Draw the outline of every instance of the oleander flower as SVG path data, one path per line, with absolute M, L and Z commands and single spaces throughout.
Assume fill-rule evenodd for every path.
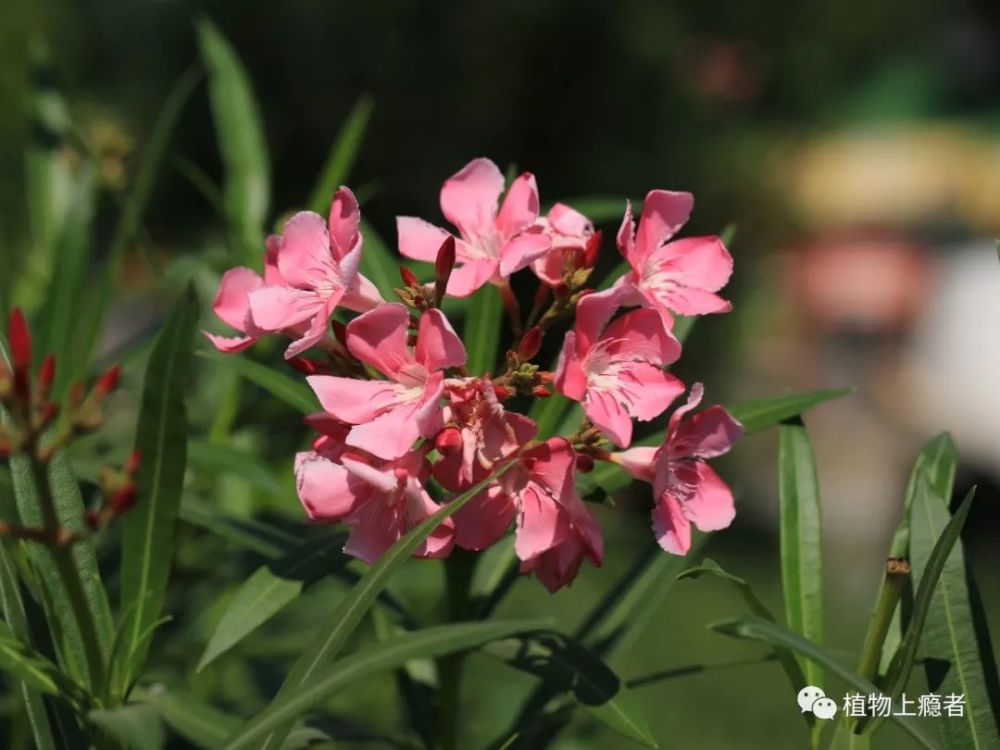
M 347 348 L 354 357 L 384 375 L 386 380 L 365 380 L 326 375 L 316 375 L 306 378 L 325 411 L 337 419 L 353 426 L 345 439 L 346 445 L 365 450 L 381 459 L 396 459 L 407 453 L 417 438 L 434 436 L 442 426 L 441 400 L 444 393 L 444 369 L 464 365 L 466 358 L 465 348 L 442 312 L 436 309 L 427 310 L 420 316 L 414 349 L 408 346 L 410 313 L 402 304 L 386 303 L 355 318 L 346 328 Z
M 540 279 L 550 286 L 556 286 L 561 283 L 567 271 L 592 267 L 596 261 L 600 238 L 589 218 L 569 206 L 561 203 L 555 203 L 546 216 L 538 217 L 536 224 L 551 239 L 551 248 L 544 255 L 532 262 L 531 268 Z
M 345 452 L 335 460 L 314 450 L 297 454 L 295 462 L 296 485 L 299 498 L 311 520 L 326 522 L 342 522 L 350 528 L 350 534 L 344 548 L 344 552 L 372 564 L 409 530 L 440 509 L 423 487 L 431 469 L 422 451 L 414 451 L 392 461 L 382 461 L 359 452 Z M 446 557 L 453 546 L 454 522 L 446 518 L 415 551 L 415 556 L 433 558 Z
M 610 457 L 633 476 L 653 485 L 655 505 L 652 514 L 654 532 L 661 547 L 674 554 L 686 555 L 691 545 L 691 523 L 702 531 L 714 531 L 728 527 L 736 514 L 731 489 L 705 461 L 726 453 L 743 434 L 743 427 L 721 406 L 713 406 L 690 417 L 685 416 L 702 401 L 704 387 L 698 382 L 692 387 L 687 403 L 671 414 L 665 443 L 658 447 L 636 447 Z
M 556 388 L 567 397 L 581 402 L 589 420 L 620 448 L 629 447 L 632 436 L 632 417 L 645 422 L 660 415 L 685 389 L 680 379 L 662 370 L 663 366 L 676 361 L 681 351 L 680 343 L 665 330 L 657 313 L 651 310 L 641 309 L 628 312 L 604 328 L 606 310 L 603 299 L 594 294 L 582 298 L 578 305 L 576 328 L 567 334 L 557 367 L 555 382 Z
M 314 212 L 306 211 L 297 213 L 285 224 L 283 234 L 275 243 L 277 276 L 247 293 L 250 326 L 257 333 L 291 333 L 297 337 L 285 352 L 286 358 L 291 358 L 320 342 L 327 335 L 330 316 L 339 305 L 360 312 L 371 309 L 384 300 L 371 282 L 358 272 L 363 242 L 359 227 L 360 213 L 356 199 L 348 188 L 342 187 L 335 193 L 327 222 Z
M 727 282 L 733 270 L 733 260 L 719 237 L 713 236 L 684 238 L 670 241 L 687 220 L 693 207 L 693 197 L 689 193 L 654 190 L 647 194 L 636 232 L 629 203 L 617 236 L 618 247 L 632 269 L 609 290 L 600 294 L 612 297 L 617 305 L 641 305 L 650 307 L 659 313 L 666 329 L 673 330 L 673 314 L 692 315 L 727 312 L 732 309 L 731 303 L 716 294 Z
M 539 197 L 534 175 L 525 172 L 514 180 L 500 206 L 499 198 L 504 189 L 504 176 L 490 159 L 479 158 L 472 161 L 445 182 L 440 192 L 440 204 L 443 215 L 459 230 L 456 245 L 456 265 L 447 286 L 447 294 L 454 297 L 466 297 L 487 283 L 500 284 L 513 273 L 526 267 L 546 253 L 552 244 L 549 236 L 535 225 L 539 212 Z M 444 241 L 450 235 L 446 230 L 414 217 L 397 217 L 399 253 L 412 259 L 434 262 Z

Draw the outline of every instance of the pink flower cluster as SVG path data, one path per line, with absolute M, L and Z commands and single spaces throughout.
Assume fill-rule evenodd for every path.
M 682 347 L 673 333 L 674 316 L 726 312 L 732 306 L 717 294 L 732 273 L 732 258 L 718 237 L 673 238 L 690 216 L 694 200 L 688 192 L 649 191 L 636 229 L 628 203 L 616 242 L 630 269 L 603 292 L 586 287 L 602 242 L 591 221 L 567 205 L 556 204 L 543 216 L 534 175 L 524 172 L 507 187 L 496 164 L 481 157 L 445 181 L 440 194 L 441 211 L 455 233 L 410 216 L 397 220 L 399 251 L 404 257 L 435 263 L 435 282 L 424 285 L 404 266 L 400 302 L 388 302 L 358 270 L 363 249 L 358 203 L 346 186 L 335 193 L 328 221 L 311 211 L 298 213 L 267 243 L 263 277 L 248 268 L 231 268 L 222 279 L 213 310 L 240 334 L 231 338 L 206 334 L 221 352 L 239 352 L 265 334 L 279 333 L 293 340 L 285 355 L 306 377 L 323 410 L 306 419 L 318 434 L 310 449 L 295 456 L 298 495 L 311 520 L 346 524 L 351 532 L 344 551 L 371 563 L 406 532 L 439 509 L 440 488 L 457 494 L 484 483 L 478 494 L 438 527 L 416 552 L 421 557 L 445 558 L 454 546 L 481 551 L 504 537 L 512 526 L 522 572 L 533 572 L 552 592 L 572 581 L 586 558 L 598 566 L 603 560 L 602 530 L 576 490 L 575 475 L 607 460 L 653 486 L 652 526 L 658 542 L 668 552 L 685 555 L 691 545 L 691 524 L 704 531 L 725 528 L 735 516 L 731 490 L 705 461 L 725 453 L 742 434 L 742 427 L 719 405 L 691 415 L 703 397 L 700 383 L 670 418 L 665 442 L 658 447 L 632 447 L 633 420 L 650 421 L 662 415 L 687 388 L 665 368 L 679 358 Z M 508 277 L 530 267 L 540 282 L 532 316 L 500 373 L 469 373 L 465 346 L 440 307 L 443 296 L 467 297 L 488 283 L 499 286 L 515 327 L 522 321 Z M 544 398 L 552 388 L 581 405 L 586 418 L 575 434 L 540 440 L 533 420 L 507 407 L 514 397 Z M 554 373 L 534 365 L 543 338 L 562 319 L 571 320 Z M 357 313 L 346 325 L 332 318 L 339 308 Z

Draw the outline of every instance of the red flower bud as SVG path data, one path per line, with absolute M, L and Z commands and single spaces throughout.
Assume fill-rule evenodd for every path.
M 130 483 L 114 493 L 109 500 L 109 504 L 116 515 L 121 514 L 131 509 L 135 504 L 137 497 L 137 492 L 136 487 Z
M 8 333 L 11 351 L 11 355 L 15 371 L 27 371 L 31 366 L 33 357 L 31 336 L 26 321 L 20 308 L 14 308 L 10 315 Z
M 418 288 L 420 285 L 419 281 L 413 272 L 407 266 L 400 266 L 400 276 L 405 287 L 412 288 Z
M 437 435 L 435 439 L 435 446 L 440 453 L 444 454 L 448 454 L 460 449 L 463 444 L 463 439 L 460 431 L 456 427 L 450 426 L 441 430 Z
M 520 358 L 524 360 L 530 360 L 536 356 L 541 346 L 542 340 L 542 331 L 538 326 L 534 326 L 525 333 L 520 342 L 517 349 L 517 353 Z
M 450 277 L 454 268 L 456 257 L 456 245 L 454 236 L 449 235 L 442 244 L 438 251 L 435 263 L 435 298 L 438 305 L 441 301 L 445 294 Z
M 581 260 L 581 268 L 592 268 L 596 262 L 602 239 L 602 233 L 599 229 L 591 236 L 586 245 Z
M 140 450 L 134 450 L 125 463 L 123 468 L 126 473 L 130 475 L 134 474 L 138 469 L 141 463 L 142 458 L 142 454 Z
M 539 382 L 545 384 L 551 384 L 554 380 L 555 374 L 550 371 L 539 371 L 536 375 Z
M 532 389 L 532 395 L 539 398 L 548 398 L 553 394 L 548 389 L 540 385 L 536 386 Z
M 51 353 L 46 356 L 41 365 L 38 374 L 38 379 L 39 389 L 43 395 L 42 398 L 46 398 L 50 391 L 55 375 L 55 356 Z
M 299 372 L 308 376 L 317 374 L 319 370 L 317 363 L 313 360 L 299 356 L 286 361 L 290 364 L 289 365 Z
M 560 282 L 553 288 L 553 292 L 556 298 L 562 300 L 566 299 L 570 295 L 570 290 L 568 286 L 565 282 Z
M 576 466 L 577 470 L 583 473 L 587 473 L 593 470 L 595 464 L 594 460 L 590 455 L 584 454 L 577 454 L 576 459 Z
M 333 333 L 336 340 L 346 349 L 347 347 L 347 342 L 346 325 L 339 321 L 334 320 L 331 324 Z
M 499 401 L 503 401 L 511 397 L 512 391 L 507 387 L 502 385 L 498 385 L 494 384 L 494 392 L 496 396 Z
M 94 388 L 95 395 L 100 399 L 106 396 L 115 390 L 118 386 L 122 369 L 120 365 L 114 365 L 104 372 L 98 379 Z

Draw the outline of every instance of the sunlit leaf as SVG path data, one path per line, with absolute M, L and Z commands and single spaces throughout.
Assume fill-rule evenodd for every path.
M 991 644 L 979 642 L 989 638 L 988 630 L 977 631 L 974 625 L 969 591 L 966 584 L 967 569 L 961 542 L 956 542 L 946 559 L 928 611 L 920 651 L 931 692 L 943 695 L 958 694 L 965 696 L 965 708 L 962 716 L 937 723 L 945 747 L 954 749 L 995 750 L 1000 747 L 1000 730 L 992 710 L 986 671 L 996 665 L 984 663 L 982 653 L 992 653 Z M 911 511 L 911 562 L 914 580 L 920 585 L 929 566 L 929 559 L 937 539 L 941 538 L 950 519 L 948 508 L 951 495 L 949 482 L 945 493 L 927 481 L 918 481 L 916 495 Z
M 782 423 L 779 428 L 778 469 L 781 568 L 786 620 L 789 627 L 815 643 L 822 644 L 823 638 L 822 517 L 815 461 L 806 429 L 799 418 Z M 822 669 L 815 663 L 802 659 L 805 684 L 823 687 Z

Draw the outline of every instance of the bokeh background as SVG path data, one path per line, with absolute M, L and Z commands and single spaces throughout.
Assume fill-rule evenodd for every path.
M 986 0 L 821 0 L 809 3 L 704 0 L 699 3 L 589 0 L 419 3 L 414 0 L 243 2 L 6 0 L 0 7 L 0 239 L 9 255 L 30 266 L 24 149 L 46 137 L 46 116 L 71 122 L 66 160 L 80 141 L 97 151 L 101 167 L 95 246 L 100 254 L 167 92 L 181 74 L 200 65 L 194 21 L 208 15 L 231 41 L 248 68 L 264 121 L 273 181 L 273 219 L 305 204 L 339 126 L 363 96 L 374 108 L 352 179 L 371 223 L 392 243 L 395 213 L 436 218 L 439 183 L 474 155 L 536 173 L 544 202 L 584 196 L 639 199 L 652 187 L 691 190 L 698 200 L 689 231 L 714 234 L 735 223 L 734 314 L 698 322 L 679 374 L 705 380 L 714 399 L 722 402 L 820 387 L 855 386 L 855 395 L 808 414 L 824 496 L 828 645 L 852 662 L 865 626 L 909 468 L 923 440 L 942 429 L 953 431 L 962 459 L 956 492 L 980 485 L 966 539 L 997 633 L 1000 583 L 995 575 L 1000 526 L 1000 268 L 1000 5 Z M 222 164 L 203 83 L 185 108 L 136 242 L 103 344 L 104 357 L 116 357 L 155 328 L 173 281 L 195 274 L 206 297 L 224 264 L 225 227 L 193 175 L 218 183 Z M 192 666 L 227 593 L 255 565 L 246 554 L 221 554 L 190 530 L 177 561 L 175 618 L 161 640 L 163 676 L 246 716 L 265 703 L 298 641 L 296 623 L 316 623 L 338 594 L 325 583 L 212 670 L 195 676 Z M 697 672 L 639 690 L 655 733 L 665 748 L 803 747 L 805 733 L 776 663 Z M 767 434 L 745 442 L 723 466 L 740 496 L 735 526 L 712 541 L 710 553 L 780 611 L 774 438 Z M 703 626 L 740 608 L 728 589 L 706 582 L 681 582 L 619 666 L 630 677 L 662 669 L 759 657 L 764 651 L 708 633 Z M 533 581 L 522 581 L 501 613 L 545 613 L 557 602 L 561 618 L 571 622 L 625 567 L 647 530 L 646 497 L 637 492 L 598 512 L 608 531 L 608 562 L 602 571 L 586 570 L 573 588 L 552 599 Z M 508 721 L 513 700 L 531 681 L 476 656 L 466 710 L 467 747 L 479 747 Z M 295 519 L 300 514 L 290 481 L 279 492 L 262 492 L 233 471 L 230 477 L 191 480 L 190 498 L 241 513 Z M 303 439 L 291 415 L 275 414 L 280 427 L 264 435 L 259 411 L 245 405 L 229 438 L 279 462 Z M 370 679 L 336 704 L 345 714 L 388 729 L 398 726 L 391 679 Z M 439 569 L 412 563 L 399 592 L 433 617 Z M 582 720 L 560 741 L 563 748 L 625 746 L 625 742 Z M 39 112 L 30 92 L 40 82 L 61 92 L 66 112 Z M 209 416 L 219 400 L 210 392 L 196 395 Z M 121 432 L 130 429 L 127 399 L 122 406 Z M 48 65 L 32 66 L 46 49 Z

